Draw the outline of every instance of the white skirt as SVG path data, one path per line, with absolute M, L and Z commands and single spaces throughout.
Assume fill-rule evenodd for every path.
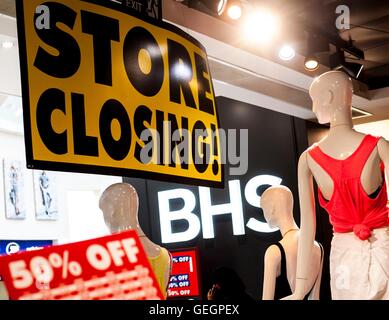
M 389 300 L 389 227 L 372 230 L 372 235 L 368 240 L 362 241 L 352 232 L 348 233 L 334 233 L 331 246 L 330 261 L 331 287 L 332 299 L 337 300 Z

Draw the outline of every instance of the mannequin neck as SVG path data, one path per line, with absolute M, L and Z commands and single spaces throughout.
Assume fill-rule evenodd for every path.
M 353 128 L 353 125 L 352 118 L 344 117 L 346 118 L 340 119 L 336 119 L 330 122 L 330 129 L 333 130 L 349 130 Z
M 288 218 L 280 221 L 279 222 L 279 227 L 282 237 L 289 231 L 294 229 L 298 230 L 299 229 L 293 218 Z M 293 217 L 292 213 L 290 213 L 289 216 Z
M 330 126 L 330 131 L 338 132 L 339 131 L 352 130 L 353 127 L 352 114 L 351 112 L 352 108 L 351 106 L 342 106 L 335 108 L 335 109 L 331 117 Z
M 342 135 L 342 136 L 346 133 L 348 133 L 352 131 L 353 129 L 353 125 L 351 121 L 344 121 L 346 122 L 336 123 L 331 123 L 330 128 L 328 135 L 329 136 L 338 136 Z

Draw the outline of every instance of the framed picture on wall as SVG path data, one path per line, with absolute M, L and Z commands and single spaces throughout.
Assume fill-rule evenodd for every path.
M 20 161 L 4 159 L 3 162 L 4 188 L 6 218 L 11 219 L 25 219 L 26 217 L 25 201 L 24 182 L 24 176 L 21 162 Z
M 58 214 L 57 193 L 55 179 L 55 173 L 49 171 L 41 170 L 34 170 L 34 188 L 36 220 L 58 220 Z

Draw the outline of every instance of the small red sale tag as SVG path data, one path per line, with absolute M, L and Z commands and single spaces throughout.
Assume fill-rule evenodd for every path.
M 178 250 L 171 253 L 172 257 L 173 265 L 167 292 L 169 298 L 192 297 L 199 297 L 200 295 L 199 277 L 197 267 L 197 249 L 189 249 L 187 250 Z
M 11 299 L 16 300 L 61 300 L 65 299 L 102 300 L 108 299 L 127 300 L 155 300 L 164 299 L 143 248 L 135 231 L 131 230 L 105 237 L 64 245 L 49 247 L 41 250 L 26 252 L 0 257 L 0 272 Z

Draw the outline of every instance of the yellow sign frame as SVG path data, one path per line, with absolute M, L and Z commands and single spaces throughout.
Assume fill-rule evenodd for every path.
M 195 39 L 180 29 L 168 23 L 143 16 L 107 1 L 95 0 L 54 0 L 47 2 L 40 0 L 17 0 L 17 17 L 22 85 L 27 168 L 136 177 L 215 187 L 223 187 L 223 168 L 218 129 L 219 125 L 212 81 L 205 48 Z M 160 133 L 162 144 L 152 150 L 149 162 L 145 163 L 140 160 L 140 154 L 149 141 L 141 139 L 141 129 L 153 134 Z M 96 50 L 96 44 L 102 45 L 101 34 L 106 37 L 109 32 L 111 66 L 101 63 L 101 50 Z M 182 141 L 191 152 L 187 158 L 187 165 L 181 163 L 178 145 Z M 38 20 L 42 21 L 45 7 L 49 9 L 50 26 L 48 30 L 39 29 Z M 182 135 L 175 144 L 170 141 L 173 128 Z M 62 51 L 55 47 L 65 44 Z M 166 121 L 173 121 L 171 129 Z M 66 37 L 61 43 L 57 37 Z M 136 56 L 137 64 L 131 63 Z M 195 131 L 204 132 L 195 136 Z M 133 47 L 139 50 L 131 53 Z M 62 60 L 67 53 L 68 60 Z M 102 20 L 105 24 L 97 27 Z M 186 142 L 184 132 L 188 133 Z

